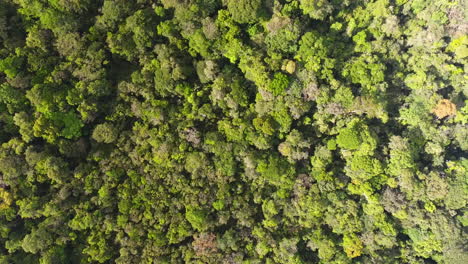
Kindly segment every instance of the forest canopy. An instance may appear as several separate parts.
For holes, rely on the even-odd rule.
[[[119,263],[222,263],[226,264],[321,263],[427,263],[468,264],[468,1],[449,0],[0,0],[0,264]]]

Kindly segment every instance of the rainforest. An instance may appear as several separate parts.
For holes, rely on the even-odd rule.
[[[202,263],[215,264],[354,264],[468,264],[468,1],[462,0],[0,0],[0,264],[83,264],[87,263],[152,264]]]

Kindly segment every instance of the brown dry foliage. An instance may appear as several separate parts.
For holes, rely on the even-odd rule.
[[[202,233],[200,234],[195,236],[192,245],[194,249],[196,255],[200,257],[203,256],[208,256],[213,254],[217,252],[217,248],[216,235],[212,233]]]
[[[456,105],[454,104],[450,101],[446,99],[443,99],[439,101],[437,105],[432,111],[439,119],[443,118],[447,116],[455,115],[456,113]]]

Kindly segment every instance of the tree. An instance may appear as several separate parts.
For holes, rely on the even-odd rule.
[[[324,20],[333,10],[333,4],[329,2],[331,1],[325,0],[300,0],[300,8],[302,9],[303,13],[309,15],[311,18],[320,20]]]
[[[98,142],[107,143],[112,143],[117,140],[118,136],[118,132],[116,127],[110,123],[105,123],[97,125],[93,131],[92,137]]]
[[[262,0],[251,0],[253,1],[246,0],[242,0],[238,1],[234,0],[227,0],[227,7],[233,18],[235,22],[242,23],[254,23],[257,21],[263,10],[262,4]]]
[[[186,207],[186,211],[185,216],[187,220],[192,226],[192,227],[198,231],[202,231],[206,229],[207,225],[206,226],[207,212],[201,209],[198,209],[192,206],[188,206],[190,207]]]
[[[354,234],[350,234],[348,235],[344,235],[343,240],[343,247],[346,253],[349,258],[354,258],[360,256],[362,253],[363,245],[360,239]]]
[[[275,263],[466,263],[468,249],[464,233],[468,224],[468,163],[466,156],[468,131],[466,7],[462,1],[386,0],[361,1],[301,0],[270,1],[258,0],[47,0],[2,0],[0,11],[0,263]]]
[[[289,78],[285,75],[281,73],[275,73],[274,77],[270,84],[269,83],[268,90],[273,93],[272,94],[276,96],[280,95],[284,93],[289,84]]]
[[[53,238],[52,235],[43,228],[39,228],[39,229],[32,230],[32,232],[31,233],[26,235],[22,241],[22,247],[25,252],[36,253],[43,250],[47,249],[52,243]]]

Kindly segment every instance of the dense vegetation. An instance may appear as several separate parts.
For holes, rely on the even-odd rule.
[[[436,263],[459,264],[468,262],[468,77],[468,1],[455,0],[0,0],[0,263],[251,263]]]

